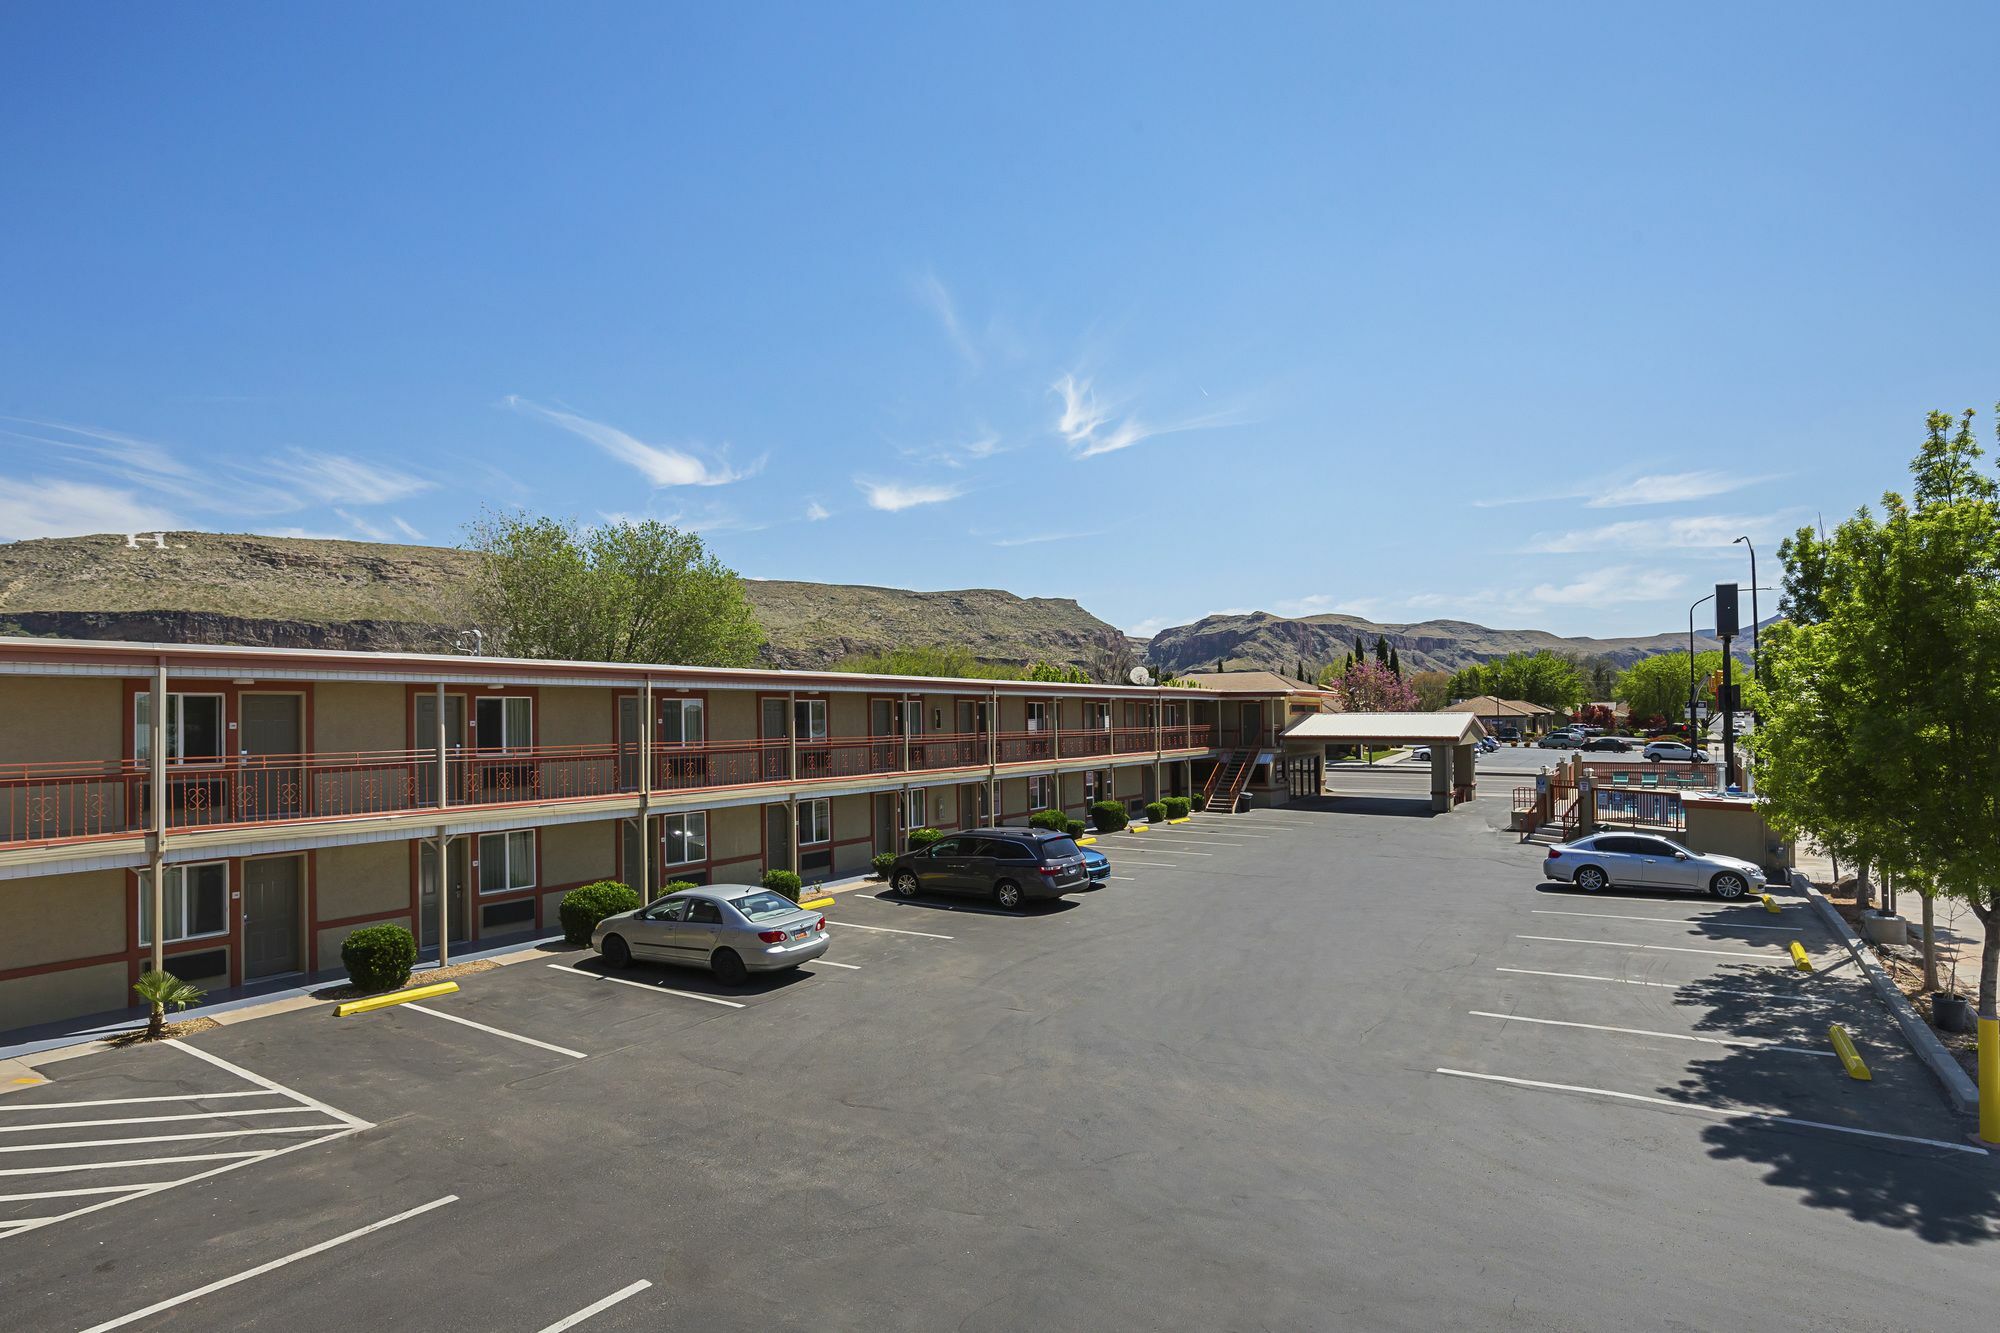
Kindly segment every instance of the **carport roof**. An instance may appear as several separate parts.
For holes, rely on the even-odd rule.
[[[1351,712],[1315,714],[1302,719],[1281,733],[1286,741],[1349,743],[1381,741],[1406,742],[1465,743],[1483,737],[1486,733],[1477,716],[1469,713],[1383,713]]]

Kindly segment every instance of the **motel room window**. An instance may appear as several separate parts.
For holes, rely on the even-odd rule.
[[[228,872],[225,861],[167,867],[164,881],[163,914],[166,925],[164,938],[166,943],[227,933]],[[152,944],[150,872],[138,872],[140,944]]]
[[[532,746],[532,700],[525,696],[487,696],[476,701],[475,726],[478,747],[482,749],[521,750]]]
[[[663,864],[673,866],[704,862],[708,859],[706,812],[697,811],[663,816]]]
[[[925,733],[923,704],[921,700],[905,700],[902,706],[906,735],[919,736]]]
[[[536,882],[535,837],[532,829],[480,835],[478,845],[480,893],[494,893],[533,888]]]
[[[172,762],[217,762],[224,756],[224,704],[222,695],[169,693],[167,697],[166,738],[168,759]],[[150,761],[152,732],[150,715],[151,697],[149,691],[135,694],[134,728],[135,758],[142,762]]]
[[[659,741],[664,744],[701,744],[705,738],[705,709],[703,701],[698,699],[668,699],[661,703],[660,730]]]
[[[827,705],[824,699],[800,699],[794,703],[796,735],[800,741],[826,740],[827,736]]]
[[[798,824],[797,840],[800,846],[826,843],[831,840],[830,814],[829,803],[825,798],[799,802],[797,810]]]
[[[912,829],[926,827],[928,823],[926,791],[922,789],[913,789],[905,792],[905,827]]]
[[[1039,732],[1047,729],[1047,703],[1040,701],[1029,701],[1026,706],[1026,729],[1031,732]]]
[[[1028,781],[1029,805],[1030,814],[1035,813],[1052,807],[1049,778],[1043,777],[1031,777]]]
[[[1086,806],[1093,804],[1099,799],[1099,774],[1095,771],[1085,771],[1084,776],[1084,798]]]
[[[1095,728],[1108,730],[1111,726],[1111,710],[1108,703],[1096,702],[1090,705],[1090,725]]]

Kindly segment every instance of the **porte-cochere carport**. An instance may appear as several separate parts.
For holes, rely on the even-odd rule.
[[[1476,716],[1469,714],[1438,713],[1318,713],[1303,718],[1284,730],[1280,737],[1287,757],[1318,756],[1323,769],[1328,745],[1428,745],[1430,750],[1432,810],[1442,812],[1476,796],[1475,745],[1487,732]]]

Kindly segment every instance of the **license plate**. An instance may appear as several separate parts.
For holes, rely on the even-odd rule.
[[[811,927],[806,927],[793,932],[792,939],[802,939],[807,938],[811,932]]]

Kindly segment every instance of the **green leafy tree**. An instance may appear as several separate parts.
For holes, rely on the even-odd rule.
[[[1458,699],[1483,695],[1528,701],[1565,712],[1574,712],[1587,697],[1586,681],[1573,659],[1545,650],[1532,653],[1517,652],[1495,660],[1462,668],[1451,677],[1450,693]]]
[[[199,988],[166,972],[148,969],[132,987],[138,998],[149,1006],[149,1017],[144,1039],[156,1040],[165,1036],[166,1013],[169,1009],[180,1010],[199,1002],[206,993]]]
[[[2000,980],[2000,487],[1979,468],[1971,417],[1932,413],[1913,470],[1912,493],[1885,495],[1880,519],[1863,508],[1826,539],[1802,529],[1780,549],[1786,568],[1781,612],[1789,619],[1764,640],[1767,694],[1754,742],[1760,795],[1774,824],[1870,863],[1883,875],[1917,887],[1926,900],[1941,894],[1965,902],[1984,929],[1978,999],[1981,1016],[1993,1017]]]
[[[512,513],[488,514],[468,530],[468,546],[482,557],[472,593],[473,612],[488,635],[488,647],[501,655],[543,659],[671,663],[710,666],[752,665],[765,638],[738,576],[708,553],[699,535],[652,520],[614,522],[585,529],[575,522]]]
[[[1392,672],[1398,676],[1402,677],[1402,669],[1398,650],[1391,645],[1388,664]]]
[[[1633,718],[1659,716],[1675,723],[1686,719],[1690,680],[1695,682],[1697,699],[1715,705],[1715,694],[1707,687],[1711,676],[1721,669],[1723,655],[1718,649],[1695,654],[1692,667],[1687,652],[1665,653],[1641,659],[1621,673],[1609,697],[1627,704]]]
[[[1417,696],[1419,709],[1426,711],[1437,711],[1451,702],[1451,684],[1454,674],[1444,671],[1424,671],[1411,674],[1407,678]]]

